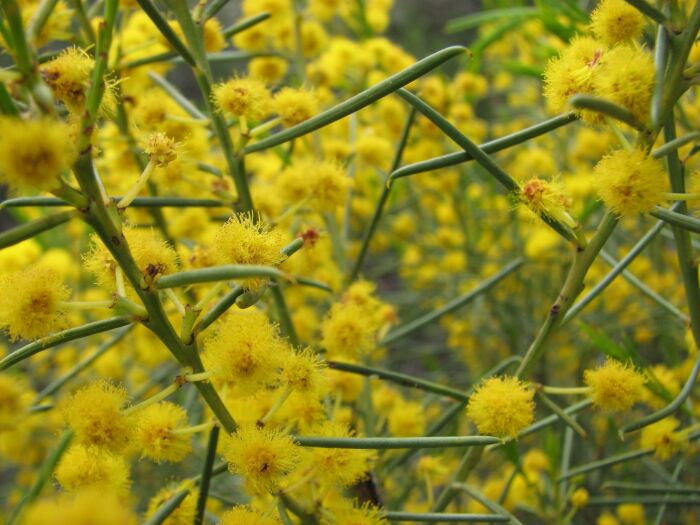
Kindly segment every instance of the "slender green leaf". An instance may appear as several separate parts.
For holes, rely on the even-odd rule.
[[[7,355],[0,362],[0,371],[8,368],[44,350],[58,345],[63,343],[108,331],[131,324],[135,321],[130,317],[124,316],[98,321],[65,330],[30,343]]]
[[[203,113],[184,95],[180,92],[178,88],[171,83],[166,79],[154,71],[149,71],[148,76],[158,85],[181,107],[191,116],[196,119],[205,121],[209,118]]]
[[[393,330],[388,333],[379,343],[382,346],[391,344],[400,339],[405,337],[413,332],[445,315],[450,313],[472,301],[475,298],[488,290],[523,264],[523,259],[516,259],[507,265],[497,273],[485,280],[472,290],[465,294],[452,300],[443,306]]]
[[[243,19],[223,30],[222,34],[227,38],[229,38],[264,21],[268,19],[271,15],[267,12],[262,12],[250,17]]]
[[[381,98],[395,91],[432,70],[451,58],[465,53],[466,49],[459,46],[452,46],[439,51],[419,61],[413,65],[389,77],[383,81],[339,104],[303,122],[248,146],[244,150],[245,154],[263,150],[283,143],[299,137],[323,127],[363,108]]]
[[[491,9],[474,13],[449,20],[446,25],[444,30],[449,34],[459,32],[481,26],[483,24],[506,19],[524,19],[536,17],[539,12],[538,8],[527,6],[512,7],[497,9]]]
[[[216,425],[210,432],[202,474],[199,480],[199,488],[196,505],[196,509],[194,521],[194,525],[203,525],[212,472],[212,470],[216,456],[217,447],[219,440],[219,435],[220,429]]]
[[[141,7],[161,33],[180,56],[191,66],[195,66],[195,61],[190,52],[174,31],[167,21],[162,15],[159,9],[149,0],[137,0]]]
[[[478,446],[501,443],[501,439],[496,437],[480,436],[455,436],[415,437],[379,437],[369,438],[305,436],[297,436],[293,439],[301,446],[315,448],[367,449],[375,449],[379,450],[390,449],[437,448]]]
[[[13,228],[0,233],[0,249],[6,248],[22,241],[33,237],[43,232],[47,231],[67,222],[72,218],[77,216],[79,213],[73,210],[69,210],[51,215],[48,215],[32,221],[21,224]]]
[[[700,220],[694,217],[681,213],[673,211],[657,206],[655,210],[649,214],[668,223],[693,233],[700,233]]]
[[[442,522],[449,523],[453,522],[462,523],[488,523],[507,522],[511,519],[506,516],[496,514],[456,513],[422,513],[391,511],[385,511],[384,514],[386,518],[393,522],[416,522],[437,523]]]

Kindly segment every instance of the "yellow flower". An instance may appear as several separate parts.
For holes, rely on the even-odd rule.
[[[40,67],[41,75],[52,90],[55,96],[74,114],[79,115],[82,111],[84,106],[86,93],[91,81],[91,77],[95,64],[94,60],[82,49],[75,47],[69,47],[61,52],[58,56]],[[116,104],[116,99],[113,82],[105,82],[105,90],[101,104],[102,111],[110,112]]]
[[[150,160],[154,162],[158,167],[165,167],[177,158],[175,141],[164,133],[156,132],[150,135],[147,140],[144,149],[145,153],[149,156]]]
[[[291,437],[282,433],[253,427],[242,427],[226,442],[223,453],[225,458],[228,462],[230,471],[241,475],[245,478],[249,488],[256,493],[276,492],[287,475],[293,471],[299,462],[299,452]]]
[[[270,323],[262,311],[250,309],[241,311],[232,312],[220,323],[216,334],[205,342],[204,360],[208,368],[215,372],[214,381],[233,386],[239,395],[248,395],[260,390],[266,383],[274,382],[277,367],[281,356],[289,352],[288,347],[279,337],[276,326]]]
[[[317,473],[316,479],[326,488],[335,487],[349,487],[366,478],[372,463],[378,455],[375,450],[351,449],[313,448],[311,452],[310,461]],[[343,424],[336,422],[326,422],[313,430],[315,435],[334,437],[352,437],[353,433]]]
[[[166,461],[171,462],[179,462],[185,459],[192,449],[190,434],[176,434],[171,432],[179,427],[181,428],[187,425],[187,413],[182,407],[166,401],[151,405],[140,411],[136,412],[135,416],[138,421],[135,432],[135,443],[141,451],[142,455],[150,458],[156,462]]]
[[[62,122],[46,118],[34,120],[23,120],[1,117],[0,124],[0,180],[14,189],[24,190],[29,188],[42,191],[56,190],[60,185],[59,175],[68,170],[73,161],[75,154],[68,126]]]
[[[593,86],[596,95],[622,106],[629,110],[642,125],[649,121],[650,106],[652,93],[655,82],[655,67],[652,54],[639,47],[623,45],[614,48],[606,53],[601,65],[593,79]]]
[[[303,350],[288,352],[282,356],[280,368],[280,377],[283,383],[298,392],[310,394],[322,395],[327,388],[325,375],[322,373],[325,367],[325,363],[310,347]]]
[[[647,155],[641,150],[636,149],[631,151],[623,150],[618,150],[604,157],[594,168],[593,173],[596,180],[597,191],[606,206],[619,215],[630,215],[652,211],[662,200],[661,194],[665,188],[667,175],[661,163],[657,160]]]
[[[668,459],[676,453],[685,449],[688,447],[688,435],[684,431],[675,431],[680,424],[678,420],[672,417],[668,417],[643,428],[640,437],[640,447],[646,449],[653,449],[656,457],[662,460]]]
[[[65,409],[65,415],[67,423],[75,432],[77,442],[88,445],[92,444],[118,451],[124,449],[130,440],[132,427],[130,418],[120,411],[126,402],[127,394],[125,388],[117,387],[105,381],[97,381],[78,390],[70,399]]]
[[[520,190],[520,200],[526,205],[529,210],[538,215],[544,214],[554,218],[570,226],[575,227],[575,223],[569,215],[567,211],[571,204],[571,198],[566,194],[562,184],[554,181],[548,181],[538,178],[532,178],[522,184]]]
[[[359,305],[352,303],[336,303],[331,308],[328,315],[324,320],[321,326],[322,338],[320,343],[332,357],[341,356],[353,359],[367,354],[376,348],[376,324],[365,315],[365,310]]]
[[[641,35],[645,21],[643,16],[638,10],[628,3],[623,0],[602,0],[591,14],[591,29],[596,36],[607,45],[610,46],[624,41],[636,39]]]
[[[62,457],[54,473],[56,479],[65,490],[70,491],[87,488],[94,488],[114,493],[122,497],[127,495],[131,482],[129,478],[129,468],[123,457],[114,454],[106,449],[93,445],[73,444]]]
[[[264,117],[269,113],[271,99],[271,95],[265,86],[260,80],[253,78],[235,78],[223,83],[215,86],[213,92],[214,100],[217,106],[224,112],[232,116],[249,118],[253,120],[259,120]]]
[[[177,507],[162,523],[162,525],[191,525],[194,520],[197,500],[196,493],[193,493],[193,487],[191,482],[187,481],[179,484],[173,484],[166,486],[159,491],[150,499],[145,515],[146,518],[152,517],[158,510],[163,505],[177,494],[183,490],[189,490],[188,494]]]
[[[75,525],[136,525],[137,521],[136,515],[114,492],[98,488],[90,488],[88,489],[81,489],[74,494],[63,494],[53,498],[40,500],[29,507],[22,517],[21,525],[45,525],[49,523],[60,525],[68,524]]]
[[[515,377],[494,377],[487,379],[481,383],[470,397],[467,408],[467,415],[475,424],[478,430],[482,434],[513,438],[522,430],[533,422],[535,405],[533,400],[534,391]]]
[[[0,432],[7,430],[11,430],[20,424],[21,419],[27,416],[27,410],[33,403],[33,399],[36,394],[28,385],[26,380],[20,376],[5,373],[0,376]]]
[[[305,121],[315,115],[318,111],[318,102],[313,92],[305,89],[297,89],[285,87],[276,94],[273,101],[274,112],[278,114],[284,126],[289,127]]]
[[[573,507],[577,508],[581,508],[585,507],[588,503],[589,499],[589,495],[588,491],[584,488],[578,488],[572,493],[570,497],[570,501]]]
[[[36,266],[20,271],[0,274],[0,289],[5,290],[0,296],[0,325],[8,334],[12,340],[23,339],[36,339],[50,334],[67,326],[65,310],[60,303],[68,298],[69,292],[53,271],[42,266]]]
[[[288,63],[285,59],[277,57],[259,57],[251,60],[248,65],[249,73],[251,77],[259,79],[268,84],[279,81],[286,74],[288,67]]]
[[[420,402],[412,401],[401,401],[394,406],[388,417],[388,428],[392,435],[397,436],[420,436],[425,432],[426,416],[424,407]]]
[[[252,508],[247,506],[237,506],[222,515],[219,522],[220,525],[282,525],[280,519],[273,515],[269,515],[263,514]]]
[[[546,99],[548,109],[552,112],[559,112],[565,110],[569,98],[575,94],[589,94],[594,92],[592,80],[601,63],[601,60],[605,53],[605,45],[589,37],[575,37],[561,53],[559,57],[551,59],[547,64],[544,74],[544,95]]]
[[[633,368],[612,359],[608,358],[605,363],[596,369],[584,371],[584,382],[591,390],[590,396],[594,405],[608,412],[619,412],[627,410],[643,396],[645,378]]]

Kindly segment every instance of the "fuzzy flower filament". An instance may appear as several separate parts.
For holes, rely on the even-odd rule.
[[[467,415],[475,424],[480,433],[503,438],[515,438],[519,432],[531,424],[534,419],[534,390],[518,379],[514,377],[503,376],[486,379],[476,389],[470,398],[467,407]]]

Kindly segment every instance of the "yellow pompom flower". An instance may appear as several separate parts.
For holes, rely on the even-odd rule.
[[[129,478],[129,468],[123,457],[112,453],[106,449],[93,445],[73,444],[62,457],[54,473],[55,478],[64,490],[71,491],[87,488],[101,489],[107,492],[112,492],[122,497],[127,496],[131,482]]]
[[[284,196],[290,200],[299,202],[309,198],[309,203],[316,211],[325,212],[333,212],[345,204],[348,191],[354,182],[336,162],[303,160],[297,162],[292,166],[284,171],[279,179],[280,188]]]
[[[593,83],[593,77],[601,65],[601,61],[605,54],[605,45],[589,37],[575,37],[561,53],[559,57],[551,59],[547,64],[544,74],[544,95],[550,112],[561,112],[567,107],[568,99],[575,94],[590,94],[594,92]]]
[[[241,427],[225,444],[223,455],[229,465],[229,470],[244,477],[249,488],[256,493],[273,493],[277,491],[287,475],[291,473],[299,463],[299,451],[290,436],[274,431],[252,427]]]
[[[606,45],[611,46],[621,42],[638,38],[641,34],[644,27],[644,17],[638,10],[628,3],[623,0],[602,0],[591,14],[591,28],[596,37],[603,41]]]
[[[40,73],[55,95],[73,114],[81,114],[84,105],[86,93],[91,81],[91,77],[95,64],[94,60],[82,49],[75,47],[69,47],[61,52],[57,57],[40,66]],[[116,104],[116,99],[113,82],[105,82],[105,90],[101,104],[102,111],[110,112]]]
[[[144,147],[145,152],[156,166],[161,167],[165,167],[177,158],[177,154],[175,150],[176,146],[175,141],[164,133],[160,132],[155,132],[149,136]]]
[[[203,358],[208,368],[215,372],[214,381],[233,386],[239,395],[250,395],[262,388],[267,383],[273,382],[280,357],[289,351],[285,342],[278,335],[276,326],[270,323],[262,311],[251,309],[229,313],[219,325],[216,334],[205,342],[205,353]]]
[[[214,237],[215,258],[219,264],[246,264],[253,265],[274,266],[285,260],[281,250],[284,245],[284,240],[281,232],[276,229],[270,229],[266,222],[260,219],[256,221],[251,213],[243,213],[234,215],[224,224],[219,228]],[[249,289],[257,289],[265,282],[265,278],[250,278],[243,281],[244,286]]]
[[[24,120],[1,117],[0,124],[0,181],[17,190],[33,189],[43,191],[56,190],[60,185],[59,176],[69,169],[76,154],[71,140],[69,128],[63,122],[46,118],[34,120]]]
[[[281,519],[274,515],[263,514],[248,506],[237,506],[222,515],[219,522],[220,525],[282,525]]]
[[[65,418],[70,428],[74,430],[77,442],[88,445],[96,445],[118,451],[123,449],[130,442],[132,425],[130,417],[124,414],[122,410],[127,398],[127,393],[125,389],[111,384],[105,381],[97,381],[78,390],[70,399],[65,409]]]
[[[24,378],[16,375],[4,373],[0,377],[0,433],[5,430],[11,430],[20,424],[21,419],[27,416],[27,410],[33,403],[33,399],[36,394],[28,385]]]
[[[321,448],[312,448],[309,460],[317,473],[316,477],[324,488],[342,488],[351,486],[366,478],[373,462],[377,457],[377,452],[373,450]],[[353,437],[353,432],[348,430],[346,426],[338,422],[332,422],[328,421],[314,429],[314,435],[333,437]]]
[[[590,389],[590,396],[594,405],[608,412],[619,412],[627,410],[643,396],[645,377],[633,368],[613,359],[608,358],[604,364],[595,369],[584,371],[584,382]]]
[[[54,271],[42,266],[36,266],[19,271],[0,274],[0,288],[10,293],[5,293],[0,296],[0,327],[5,330],[12,340],[24,339],[31,340],[37,339],[50,334],[66,327],[67,321],[65,310],[60,304],[69,297],[69,291],[57,277]]]
[[[283,78],[288,69],[288,63],[285,59],[277,57],[259,57],[251,60],[248,65],[249,73],[251,77],[256,78],[268,84],[276,82]]]
[[[173,403],[165,401],[147,407],[135,414],[138,421],[135,432],[135,443],[143,455],[158,463],[162,461],[173,462],[179,462],[185,459],[192,449],[190,434],[181,434],[173,433],[177,428],[181,428],[187,425],[187,413],[183,408]]]
[[[262,82],[255,78],[246,77],[248,78],[235,78],[214,87],[213,92],[214,100],[218,108],[231,116],[248,118],[254,120],[259,120],[264,117],[269,113],[271,100],[271,96],[268,90]]]
[[[318,111],[318,101],[313,91],[301,88],[297,89],[285,87],[276,94],[273,101],[274,112],[278,114],[284,126],[289,127],[305,121],[315,115]]]
[[[321,395],[325,392],[327,385],[326,379],[323,371],[326,366],[324,361],[310,348],[303,349],[305,350],[288,352],[282,356],[280,367],[280,378],[283,384],[300,393]]]
[[[133,511],[113,492],[97,488],[90,488],[77,491],[73,494],[63,494],[50,499],[42,499],[28,507],[21,520],[22,525],[68,524],[73,525],[137,525],[137,518]]]
[[[678,452],[682,451],[688,447],[688,436],[686,432],[676,430],[680,424],[678,420],[672,417],[668,417],[643,428],[640,437],[640,447],[646,449],[653,449],[657,458],[663,460],[668,459]]]
[[[479,385],[470,397],[467,408],[467,415],[475,424],[480,433],[505,438],[514,438],[522,430],[533,422],[535,405],[533,400],[534,391],[517,378],[505,376],[488,378]]]
[[[652,211],[662,200],[662,193],[666,186],[666,173],[661,163],[638,149],[630,150],[618,150],[604,157],[598,163],[594,168],[593,173],[598,194],[605,205],[619,215],[630,215]]]
[[[593,79],[593,88],[596,95],[626,108],[643,124],[647,123],[649,119],[651,98],[655,82],[655,67],[653,58],[651,53],[639,47],[634,46],[620,45],[606,52],[604,58]]]
[[[532,178],[521,185],[519,197],[522,202],[536,215],[547,215],[571,227],[576,227],[575,221],[572,219],[567,210],[571,205],[571,198],[566,194],[562,184],[555,181],[549,181],[538,178]]]
[[[359,356],[367,354],[376,348],[376,324],[365,315],[366,311],[356,303],[340,302],[332,306],[327,317],[323,321],[321,327],[322,338],[320,343],[332,357],[341,356],[355,359]]]
[[[572,506],[578,509],[585,507],[588,503],[589,499],[589,494],[586,489],[581,487],[577,489],[572,493],[570,497],[570,501]]]
[[[176,508],[162,523],[164,525],[189,525],[193,523],[195,518],[197,498],[196,491],[193,491],[195,485],[190,481],[186,481],[179,484],[173,484],[166,486],[157,492],[149,501],[145,514],[145,518],[151,518],[159,509],[159,508],[170,500],[177,494],[183,490],[189,490],[188,494]]]

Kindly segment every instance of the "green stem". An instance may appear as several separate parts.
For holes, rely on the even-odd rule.
[[[411,66],[391,76],[379,83],[361,92],[347,100],[301,123],[266,138],[245,148],[245,154],[263,150],[289,141],[321,128],[353,113],[376,101],[429,72],[451,58],[466,53],[466,48],[459,46],[453,46],[441,50],[417,62]]]
[[[283,293],[279,283],[273,283],[269,288],[276,310],[281,334],[289,339],[289,342],[295,347],[299,346],[300,342]]]
[[[185,498],[190,495],[190,491],[187,489],[183,489],[175,494],[158,508],[148,519],[143,522],[143,525],[160,525],[166,522],[169,516],[181,505]]]
[[[65,330],[30,343],[7,355],[0,362],[0,371],[5,370],[42,351],[66,342],[72,341],[132,324],[134,321],[130,316],[124,316],[98,321]]]
[[[400,385],[419,389],[455,399],[461,401],[467,401],[469,397],[468,393],[409,375],[368,366],[352,363],[345,363],[334,361],[327,361],[328,368],[361,375],[368,377],[376,377],[394,382]]]
[[[358,277],[369,248],[371,240],[375,232],[387,201],[391,190],[390,180],[384,185],[370,222],[364,233],[358,256],[351,272],[348,282],[351,283]],[[394,158],[390,172],[391,173],[398,169],[407,143],[409,134],[416,115],[416,109],[411,107],[395,152]]]
[[[46,483],[50,480],[57,465],[71,441],[74,435],[72,429],[64,432],[55,447],[46,458],[41,466],[35,481],[29,490],[14,508],[9,516],[8,525],[12,525],[18,522],[25,507],[33,502],[41,493]]]
[[[598,254],[618,223],[618,219],[612,212],[607,212],[601,221],[596,232],[586,247],[574,253],[573,262],[563,286],[555,302],[551,307],[547,316],[535,339],[529,348],[515,374],[517,376],[522,376],[538,361],[544,351],[546,343],[557,328],[561,326],[561,320],[583,289],[585,276]]]
[[[69,210],[51,215],[48,215],[32,221],[21,224],[13,228],[0,233],[0,249],[8,247],[35,236],[41,233],[52,229],[71,220],[73,218],[78,216],[80,212],[73,210]]]
[[[239,278],[243,279],[248,278],[266,277],[274,279],[287,279],[287,275],[283,272],[274,267],[250,265],[237,265],[233,264],[185,271],[163,276],[155,283],[158,289],[186,286],[197,284],[231,280]]]
[[[452,300],[443,306],[389,332],[379,343],[380,346],[389,345],[407,336],[416,330],[467,304],[480,295],[488,290],[523,264],[523,259],[516,259],[504,267],[497,273],[482,282],[476,287],[465,294]]]
[[[515,525],[523,525],[514,515],[507,511],[504,507],[493,501],[487,498],[480,492],[478,490],[463,483],[454,483],[453,485],[456,489],[465,493],[493,512],[508,517],[508,523]]]
[[[396,437],[353,438],[339,437],[297,436],[293,439],[302,447],[321,448],[364,449],[375,449],[379,450],[390,449],[414,449],[456,447],[470,447],[501,443],[501,439],[496,437],[479,435],[474,436]]]
[[[557,483],[576,476],[607,467],[634,460],[654,453],[654,449],[639,449],[630,451],[596,461],[571,469],[558,478]]]
[[[222,33],[225,38],[229,38],[266,20],[271,16],[269,12],[263,12],[244,19],[224,29]]]
[[[496,514],[458,513],[421,513],[411,512],[385,511],[384,516],[393,522],[414,522],[437,523],[441,522],[474,523],[487,523],[508,522],[510,517]]]

